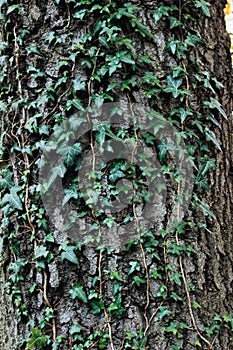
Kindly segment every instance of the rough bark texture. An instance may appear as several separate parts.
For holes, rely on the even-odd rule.
[[[122,248],[112,253],[100,253],[94,249],[84,247],[77,253],[80,264],[76,265],[65,260],[62,262],[57,256],[57,246],[65,240],[57,230],[53,231],[55,242],[46,244],[56,257],[40,272],[35,269],[33,259],[33,245],[29,242],[30,236],[21,219],[13,218],[9,229],[14,231],[21,241],[20,252],[10,252],[5,244],[3,249],[0,268],[0,348],[5,350],[18,349],[25,349],[30,327],[27,322],[32,319],[36,328],[45,316],[45,307],[53,307],[56,318],[54,323],[51,319],[43,329],[44,333],[51,336],[64,335],[64,339],[58,349],[70,350],[75,342],[69,331],[72,325],[76,323],[82,327],[82,333],[84,337],[98,330],[108,330],[108,320],[105,313],[94,315],[87,304],[70,298],[69,290],[76,285],[83,285],[86,291],[93,289],[93,277],[103,275],[103,295],[108,304],[112,303],[113,280],[103,270],[116,271],[123,277],[122,290],[122,301],[126,311],[120,316],[111,317],[111,331],[114,349],[124,349],[126,331],[135,334],[139,329],[143,333],[147,327],[146,313],[150,317],[159,307],[166,305],[168,301],[162,302],[155,298],[160,286],[157,280],[150,279],[150,302],[147,306],[146,285],[137,286],[130,284],[128,273],[129,261],[138,261],[143,265],[143,255],[139,245],[134,246],[128,251]],[[211,1],[211,17],[200,16],[195,29],[204,37],[204,44],[190,50],[190,60],[187,66],[192,83],[192,70],[191,59],[200,60],[208,73],[216,77],[225,87],[219,91],[218,98],[228,117],[228,122],[216,112],[221,128],[213,128],[223,152],[212,149],[212,157],[216,158],[216,171],[212,171],[209,177],[210,191],[200,194],[215,214],[216,219],[205,217],[191,207],[188,216],[190,221],[197,222],[201,220],[206,224],[211,233],[201,229],[189,232],[184,241],[194,247],[197,252],[188,257],[183,257],[182,262],[188,286],[194,285],[197,290],[190,292],[191,302],[197,301],[202,307],[193,310],[200,333],[209,325],[215,314],[230,315],[233,309],[233,284],[232,185],[233,181],[232,172],[233,167],[232,150],[232,94],[230,44],[225,28],[223,9],[225,5],[225,0]],[[79,43],[79,38],[91,31],[96,20],[95,16],[89,18],[90,22],[75,20],[72,16],[72,6],[65,1],[60,1],[59,7],[53,0],[43,1],[21,1],[21,8],[17,14],[10,14],[12,19],[1,28],[3,38],[9,35],[12,46],[9,50],[14,50],[14,31],[19,34],[19,29],[25,29],[29,31],[19,51],[19,72],[28,79],[22,79],[22,95],[32,101],[40,97],[40,88],[51,86],[60,75],[59,61],[66,61],[70,45]],[[193,328],[185,288],[170,284],[170,289],[175,291],[183,297],[183,302],[169,300],[169,310],[181,321],[186,322],[191,328],[183,330],[184,338],[178,339],[171,333],[163,331],[169,325],[171,319],[165,317],[160,321],[156,314],[146,332],[148,337],[146,345],[148,349],[155,350],[171,349],[174,344],[185,350],[194,349],[194,344],[198,337]],[[157,43],[147,40],[135,40],[136,53],[149,56],[153,60],[155,76],[166,80],[166,76],[177,64],[166,48],[166,44],[175,34],[168,29],[166,21],[155,25],[149,11],[162,4],[157,1],[140,1],[136,4],[142,7],[140,15],[141,20],[156,37]],[[10,276],[8,266],[15,260],[15,255],[19,255],[23,260],[30,256],[32,263],[22,267],[24,278],[19,284],[23,296],[23,300],[30,313],[19,321],[17,314],[17,308],[9,299],[9,290],[4,287]],[[53,115],[60,109],[64,109],[66,95],[62,96],[69,87],[69,82],[60,88],[60,101],[57,97],[47,103],[42,102],[27,110],[26,115],[28,121],[36,112],[48,117],[48,125]],[[213,350],[233,349],[232,332],[224,328],[214,334]],[[173,101],[168,101],[166,96],[161,96],[161,100],[157,101],[157,110],[166,115],[172,108]],[[10,111],[4,125],[16,135],[19,115],[15,117]],[[11,165],[16,168],[14,175],[15,185],[18,181],[17,176],[22,175],[24,161],[12,156]],[[139,87],[130,93],[133,100],[149,107],[149,103]],[[74,76],[85,79],[88,70],[77,61],[71,69]],[[45,75],[40,79],[28,77],[27,71],[30,66],[38,67]],[[13,63],[8,60],[9,85],[18,85]],[[38,170],[35,164],[30,169],[30,183],[38,184]],[[147,266],[150,271],[155,270],[159,264],[157,260],[147,258]],[[53,40],[49,46],[46,39],[52,30],[60,44],[55,45]],[[102,349],[97,341],[98,337],[84,349]],[[194,105],[198,108],[202,98],[196,91],[196,96],[191,96]],[[179,260],[169,256],[174,269],[179,271]],[[43,229],[38,229],[36,235],[39,242],[43,240]],[[118,100],[127,98],[120,92],[115,90]],[[28,292],[33,283],[37,284],[32,295]],[[25,139],[30,138],[30,142],[35,142],[32,135],[26,134]],[[101,87],[95,82],[93,89],[101,91]],[[39,54],[32,52],[35,44],[39,50]],[[202,350],[209,346],[200,340]],[[13,144],[12,138],[8,137],[9,149]],[[71,34],[65,28],[68,22]],[[52,345],[48,345],[43,349],[52,349]],[[134,349],[144,349],[142,344]],[[13,30],[13,20],[17,26]],[[33,195],[28,199],[33,202]],[[146,274],[142,267],[141,274]],[[162,249],[158,255],[163,256]],[[106,348],[111,349],[110,342]],[[13,100],[18,96],[11,96]],[[163,1],[168,5],[169,1]]]

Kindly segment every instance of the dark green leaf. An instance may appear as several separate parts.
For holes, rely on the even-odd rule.
[[[210,102],[208,101],[204,101],[203,104],[208,107],[212,109],[216,109],[215,108],[221,113],[223,117],[227,120],[228,118],[225,112],[222,108],[221,104],[214,98],[210,97]]]
[[[51,173],[52,173],[47,184],[46,185],[44,191],[48,190],[58,176],[62,178],[64,177],[66,170],[66,168],[64,164],[62,163],[52,168]]]
[[[64,162],[67,167],[71,167],[74,163],[76,159],[76,156],[81,153],[82,149],[80,143],[75,143],[71,145],[69,145],[69,143],[65,141],[64,143],[59,146],[58,153],[62,155],[62,158]]]
[[[171,313],[167,308],[166,306],[160,306],[158,307],[160,311],[159,311],[158,315],[158,319],[160,320],[167,316],[170,316],[171,314]]]
[[[167,85],[164,89],[165,92],[169,92],[172,93],[173,97],[176,98],[180,95],[180,90],[178,89],[181,85],[182,83],[182,79],[175,79],[171,76],[168,76],[167,79]]]
[[[129,276],[131,274],[135,271],[139,271],[140,269],[140,265],[138,261],[130,261],[129,264],[131,267],[128,273]]]
[[[149,37],[155,40],[156,40],[155,36],[149,31],[147,27],[140,22],[139,22],[137,18],[133,18],[132,20],[132,24],[137,26],[138,30],[143,37]]]
[[[21,5],[19,4],[17,5],[15,5],[9,6],[6,13],[7,15],[11,13],[17,9],[20,9],[21,7]]]
[[[196,0],[195,3],[195,7],[197,8],[201,8],[203,13],[208,17],[210,17],[210,12],[208,8],[210,5],[210,3],[205,1],[206,0]]]
[[[10,192],[10,193],[5,194],[5,195],[2,200],[3,205],[4,204],[9,203],[11,207],[16,209],[23,210],[22,203],[21,199],[20,198],[17,193],[21,190],[21,187],[19,186],[14,186],[16,187],[11,187]]]
[[[70,294],[72,299],[76,299],[77,298],[82,301],[86,303],[88,302],[87,296],[84,290],[83,291],[83,286],[75,286],[74,288],[70,290]]]
[[[7,105],[4,101],[0,100],[0,111],[4,111],[3,112],[7,111]]]
[[[3,188],[7,189],[11,188],[14,184],[12,178],[12,173],[7,169],[3,169],[1,173],[0,184],[0,189],[4,189]]]
[[[69,245],[63,247],[63,249],[64,250],[61,254],[61,260],[64,261],[65,259],[75,264],[78,264],[79,262],[74,250],[76,248],[72,246],[67,246]]]
[[[104,304],[102,300],[100,301],[94,300],[89,302],[92,308],[92,311],[94,315],[97,314],[101,313],[102,312],[104,308]]]
[[[110,276],[111,279],[115,279],[119,281],[123,281],[123,278],[120,276],[118,271],[113,271]]]
[[[45,246],[36,246],[35,249],[35,254],[34,259],[37,259],[43,257],[47,258],[46,257],[48,256],[49,252],[46,248]]]
[[[210,130],[206,127],[205,130],[206,140],[209,141],[211,141],[221,152],[221,148],[217,140],[216,136],[214,132]]]
[[[73,86],[75,90],[76,91],[85,90],[86,82],[81,80],[78,78],[76,79],[74,79],[73,82]]]

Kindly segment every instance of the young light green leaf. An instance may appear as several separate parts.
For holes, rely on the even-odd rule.
[[[31,335],[27,342],[26,350],[33,349],[37,349],[45,347],[47,344],[47,336],[43,335],[42,331],[39,329],[34,328],[34,329],[31,330]]]
[[[193,302],[193,307],[196,309],[201,308],[201,306],[198,302],[194,301],[196,302]]]

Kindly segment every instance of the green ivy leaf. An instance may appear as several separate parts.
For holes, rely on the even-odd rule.
[[[216,219],[216,217],[212,211],[210,210],[210,206],[206,203],[199,199],[197,195],[194,192],[194,199],[196,203],[197,207],[198,205],[199,207],[202,211],[205,216],[209,216],[213,218],[214,219]],[[204,227],[206,226],[201,226]]]
[[[7,104],[1,100],[0,101],[0,111],[6,112],[7,110]]]
[[[84,290],[83,291],[83,286],[77,286],[79,285],[75,286],[72,290],[71,288],[70,293],[72,299],[76,299],[77,298],[85,303],[89,302],[88,301],[87,296]]]
[[[183,300],[177,293],[173,292],[172,291],[170,297],[176,301],[182,301]]]
[[[69,110],[72,106],[76,108],[79,111],[84,111],[84,108],[80,99],[74,99],[72,100],[68,100],[66,104],[66,108]]]
[[[131,22],[134,27],[135,25],[138,29],[138,30],[143,37],[148,37],[154,40],[156,40],[155,36],[149,31],[147,27],[140,22],[139,22],[137,18],[135,17],[136,18],[132,18]]]
[[[62,158],[64,162],[67,167],[71,167],[74,163],[76,159],[76,156],[81,153],[82,149],[80,143],[74,143],[73,145],[69,145],[68,142],[64,141],[59,147],[58,153],[62,155]]]
[[[178,331],[177,328],[177,326],[175,322],[171,322],[169,326],[165,328],[165,332],[170,332],[174,334],[172,335],[176,335]]]
[[[216,108],[227,121],[228,119],[228,118],[225,112],[222,108],[221,104],[214,98],[210,97],[210,102],[208,101],[204,101],[203,104],[207,107],[212,108],[210,109],[214,109]]]
[[[86,83],[85,81],[81,81],[78,77],[77,79],[74,79],[73,82],[73,86],[75,91],[85,90]]]
[[[21,7],[21,5],[19,4],[17,5],[13,5],[8,7],[6,15],[7,14],[8,15],[17,9],[20,9]]]
[[[2,6],[8,2],[8,0],[0,0],[0,20],[4,19],[6,17],[4,15],[1,11]]]
[[[177,6],[175,5],[168,6],[164,6],[162,5],[152,12],[153,14],[153,18],[156,24],[163,16],[167,17],[169,16],[169,12],[176,11],[178,11],[179,10]]]
[[[127,56],[123,56],[125,57],[121,57],[121,61],[128,64],[134,65],[135,63],[135,61],[129,57]]]
[[[73,17],[76,18],[77,18],[81,20],[82,20],[88,11],[88,9],[82,9],[74,13]]]
[[[135,271],[139,271],[140,269],[140,265],[138,261],[130,261],[129,264],[131,267],[128,273],[129,276],[131,274]]]
[[[167,85],[164,89],[165,93],[166,92],[172,93],[173,97],[176,98],[180,95],[180,92],[178,88],[180,87],[182,83],[182,79],[175,79],[171,76],[168,76],[167,79]]]
[[[3,188],[7,189],[11,188],[14,184],[14,183],[12,179],[12,174],[9,170],[5,168],[5,169],[2,170],[0,181],[0,189],[5,189]]]
[[[123,281],[123,278],[120,276],[118,271],[113,271],[110,276],[111,279],[115,279],[119,281]]]
[[[9,203],[11,207],[16,209],[23,210],[22,203],[21,199],[20,198],[17,193],[21,190],[21,187],[19,186],[15,186],[10,189],[10,193],[5,194],[5,195],[2,200],[3,205],[4,204]]]
[[[158,319],[161,320],[164,318],[164,317],[172,315],[171,314],[171,313],[167,308],[166,306],[160,306],[158,307],[160,311],[158,314]]]
[[[173,111],[175,112],[174,114],[178,113],[177,114],[179,115],[181,122],[181,123],[185,123],[184,122],[188,116],[194,115],[193,114],[193,113],[191,109],[187,108],[182,108],[182,107],[178,110]]]
[[[75,251],[75,247],[73,246],[72,246],[66,245],[68,246],[63,246],[62,249],[65,250],[61,253],[61,257],[62,263],[65,259],[75,264],[78,264],[79,262],[79,261],[76,255],[74,249]]]
[[[178,272],[174,272],[170,277],[171,281],[174,281],[177,285],[181,286],[182,285],[181,274]]]
[[[45,184],[43,191],[46,192],[50,187],[58,176],[62,178],[64,177],[66,170],[66,168],[64,164],[62,163],[52,168],[51,173],[52,173],[47,184]]]
[[[109,84],[106,90],[107,92],[113,90],[118,84],[119,86],[119,82],[113,82]]]
[[[65,194],[65,195],[62,202],[62,206],[64,206],[71,198],[78,199],[79,197],[78,189],[77,185],[73,184],[73,185],[69,187],[70,188],[64,190]]]
[[[101,313],[104,308],[104,303],[101,299],[101,301],[93,300],[94,301],[90,301],[90,304],[92,308],[92,311],[94,315],[97,314]]]
[[[205,0],[200,0],[195,1],[195,7],[197,8],[201,8],[203,13],[208,17],[210,17],[210,12],[208,8],[210,5],[210,3],[205,1]]]
[[[35,249],[35,254],[34,259],[37,259],[42,257],[46,258],[49,254],[49,252],[46,248],[45,246],[36,246]]]
[[[213,131],[209,130],[210,129],[206,127],[205,130],[206,139],[207,141],[211,141],[221,152],[222,150],[217,140],[215,133]]]
[[[39,329],[35,328],[31,330],[31,335],[27,342],[26,350],[38,348],[42,348],[48,344],[47,337],[48,336],[43,335],[42,331]]]
[[[169,17],[170,23],[170,29],[174,28],[181,25],[183,23],[181,21],[174,17]]]
[[[113,312],[113,316],[115,313],[117,316],[121,316],[124,311],[126,310],[122,305],[122,298],[121,294],[118,294],[114,301],[114,302],[111,303],[108,308],[108,311]]]
[[[48,35],[46,36],[45,40],[47,43],[47,40],[50,45],[52,41],[56,39],[56,35],[54,31],[50,31]]]
[[[167,16],[169,15],[170,7],[166,6],[160,6],[159,8],[154,11],[153,12],[153,18],[155,23],[157,23],[163,16]]]
[[[27,47],[26,46],[26,50],[28,55],[33,54],[41,55],[41,54],[38,49],[36,45],[32,45]]]
[[[172,54],[175,54],[178,46],[180,44],[180,40],[173,40],[169,42],[168,41],[167,48],[169,48]]]
[[[79,333],[82,331],[82,327],[81,327],[77,324],[72,324],[71,328],[70,328],[69,332],[71,335]]]
[[[190,46],[193,46],[194,47],[199,44],[203,44],[203,39],[196,35],[188,33],[186,40],[185,38],[185,43]]]
[[[140,284],[142,284],[146,283],[146,279],[140,277],[136,275],[136,276],[131,277],[133,278],[133,282],[138,286],[140,286]]]
[[[181,350],[181,346],[177,345],[172,345],[172,350]]]

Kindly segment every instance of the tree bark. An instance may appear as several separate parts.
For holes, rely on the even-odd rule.
[[[135,25],[136,32],[131,32],[130,17],[122,17],[121,23],[115,18],[116,27],[121,25],[123,35],[132,41],[137,56],[148,56],[149,63],[143,62],[138,70],[127,71],[127,61],[111,75],[106,74],[101,82],[93,77],[106,56],[97,56],[108,47],[99,41],[89,44],[96,47],[90,66],[86,65],[87,51],[82,51],[80,41],[86,34],[92,34],[99,19],[108,20],[102,6],[112,3],[107,1],[93,2],[84,1],[82,7],[76,7],[76,1],[39,1],[33,0],[10,4],[3,1],[1,23],[1,40],[7,43],[2,52],[2,75],[1,100],[6,104],[1,108],[3,115],[1,122],[3,139],[1,164],[2,179],[8,168],[13,175],[13,186],[22,186],[18,193],[22,204],[10,209],[3,202],[1,233],[2,255],[0,265],[0,345],[2,349],[32,349],[32,329],[41,331],[42,343],[34,347],[40,349],[152,349],[233,349],[233,302],[232,287],[233,273],[232,196],[233,170],[232,147],[232,75],[229,38],[225,28],[224,13],[225,1],[209,1],[210,16],[205,16],[200,8],[179,1],[171,2],[178,7],[173,13],[177,21],[189,21],[190,33],[200,35],[205,42],[191,46],[180,59],[168,49],[168,43],[173,40],[185,41],[186,33],[182,25],[172,27],[169,17],[163,17],[156,24],[151,14],[160,6],[172,6],[170,1],[130,1],[141,9],[136,11],[139,20],[155,38],[140,34],[140,26]],[[123,246],[112,251],[107,249],[100,250],[85,245],[72,251],[79,263],[73,263],[68,259],[61,259],[62,246],[68,240],[73,246],[77,243],[64,236],[48,219],[43,211],[44,206],[38,191],[39,161],[42,155],[44,145],[61,119],[70,117],[75,110],[74,105],[68,106],[67,101],[80,101],[86,109],[90,101],[90,95],[105,93],[109,83],[119,82],[123,73],[129,78],[136,75],[137,83],[126,90],[116,87],[111,91],[114,101],[122,101],[131,105],[142,104],[147,108],[154,109],[169,120],[174,109],[190,107],[201,114],[203,123],[216,135],[221,151],[205,138],[205,131],[200,131],[192,122],[197,116],[189,117],[182,127],[176,119],[175,127],[181,132],[193,129],[197,136],[187,138],[187,143],[196,147],[193,157],[196,165],[200,169],[204,158],[215,159],[215,168],[210,169],[206,175],[209,191],[194,186],[194,192],[210,209],[215,217],[203,213],[197,205],[191,203],[186,214],[187,232],[179,238],[174,232],[163,237],[158,229],[154,228],[153,235],[158,244],[153,257],[147,249],[149,241],[137,241],[127,248]],[[148,97],[140,79],[148,69],[166,88],[167,78],[178,66],[188,73],[181,76],[183,89],[189,90],[190,94],[181,101],[165,91]],[[213,96],[221,105],[227,116],[227,121],[218,108],[211,109],[217,123],[212,123],[202,101],[209,101],[209,96]],[[196,78],[199,69],[203,79],[208,75],[223,84],[223,88],[216,88],[214,93]],[[171,192],[166,203],[159,210],[166,213],[154,226],[161,228],[169,214],[169,200],[173,196],[176,186],[170,182]],[[173,241],[179,246],[193,247],[190,254],[169,254],[167,248]],[[129,272],[132,262],[138,262],[140,268],[133,273],[134,277],[138,275],[144,282],[134,283]],[[89,300],[84,296],[72,297],[76,286],[82,286]],[[108,308],[121,295],[120,307],[115,313]],[[1,184],[1,201],[11,189]],[[89,9],[83,18],[77,15],[77,9]],[[118,2],[108,11],[124,7],[124,2]],[[39,247],[46,247],[46,251],[38,258]],[[95,4],[101,6],[97,11],[89,11]],[[157,278],[152,277],[154,271],[162,276]],[[73,80],[80,84],[74,89]],[[85,82],[85,87],[81,87],[80,82]],[[113,20],[107,28],[113,26]]]

